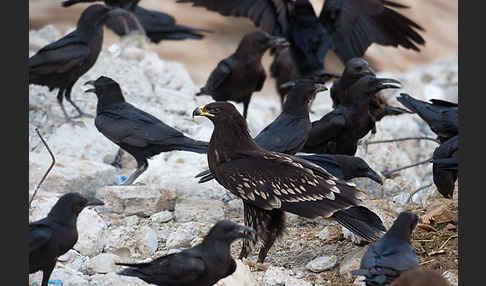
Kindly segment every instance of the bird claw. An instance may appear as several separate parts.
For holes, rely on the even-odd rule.
[[[84,113],[81,113],[78,115],[74,117],[73,118],[75,119],[84,117],[89,118],[95,118],[95,116],[87,113],[82,112]]]
[[[265,266],[263,263],[257,262],[256,263],[246,260],[247,259],[241,261],[248,266],[256,269],[262,271],[266,271],[268,268],[268,266]]]

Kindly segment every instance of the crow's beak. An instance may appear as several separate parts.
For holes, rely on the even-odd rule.
[[[215,115],[204,111],[204,107],[206,106],[201,106],[197,108],[193,111],[192,116],[194,119],[194,116],[200,116],[211,117],[215,117]]]
[[[89,85],[93,86],[95,85],[95,81],[94,80],[90,80],[92,81],[89,81],[83,84],[85,85]],[[90,92],[95,93],[96,89],[94,88],[89,89],[84,91],[86,93]]]
[[[295,87],[296,83],[295,81],[289,81],[287,82],[286,82],[280,85],[280,88],[284,88],[284,89],[288,88],[292,88]]]
[[[386,78],[377,78],[377,84],[374,92],[377,92],[385,89],[389,89],[392,88],[397,89],[401,88],[401,84],[398,80]]]
[[[270,45],[272,48],[275,47],[286,47],[290,45],[288,41],[285,38],[281,37],[272,37],[270,40]]]
[[[97,206],[104,205],[104,202],[100,200],[95,198],[92,198],[88,201],[87,206]]]
[[[371,169],[370,169],[366,172],[365,176],[380,184],[381,185],[383,185],[383,181],[381,176],[378,173]]]
[[[329,89],[323,84],[319,83],[318,83],[314,83],[314,87],[316,94],[322,91],[325,91]]]

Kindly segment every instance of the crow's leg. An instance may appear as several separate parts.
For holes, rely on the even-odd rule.
[[[63,97],[64,89],[62,88],[60,88],[57,95],[57,99],[63,113],[67,121],[71,121],[71,120],[66,111],[63,104]]]
[[[243,116],[246,120],[247,116],[247,115],[250,99],[251,97],[246,98],[248,99],[243,100],[244,109],[243,110]]]
[[[138,167],[137,168],[122,185],[129,185],[133,184],[134,181],[148,168],[148,164],[147,160],[144,159],[144,161],[138,163]]]
[[[123,151],[122,148],[119,148],[114,160],[111,164],[113,166],[119,169],[121,169],[122,168],[121,161]]]
[[[52,272],[55,266],[55,262],[48,268],[43,270],[43,274],[41,286],[48,286],[48,282]]]
[[[94,118],[94,116],[83,112],[72,100],[71,98],[71,94],[72,86],[70,86],[66,89],[65,94],[65,96],[68,101],[69,102],[70,102],[73,107],[78,111],[79,115],[73,118],[85,117]]]

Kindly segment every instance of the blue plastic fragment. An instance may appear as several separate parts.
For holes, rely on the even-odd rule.
[[[118,175],[116,176],[117,180],[118,185],[119,184],[123,184],[128,178],[127,176],[122,175]]]
[[[63,284],[61,280],[49,280],[48,283],[49,285],[62,286],[63,286]],[[30,285],[39,285],[39,283],[38,282],[34,282]]]

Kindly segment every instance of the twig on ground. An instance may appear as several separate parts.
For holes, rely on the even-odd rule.
[[[54,155],[44,139],[40,133],[38,128],[35,129],[35,130],[38,135],[48,151],[52,159],[52,162],[50,166],[46,172],[43,176],[41,180],[37,185],[31,198],[29,202],[29,210],[31,206],[31,204],[39,189],[41,185],[47,176],[48,174],[54,166],[55,164],[55,159]]]

